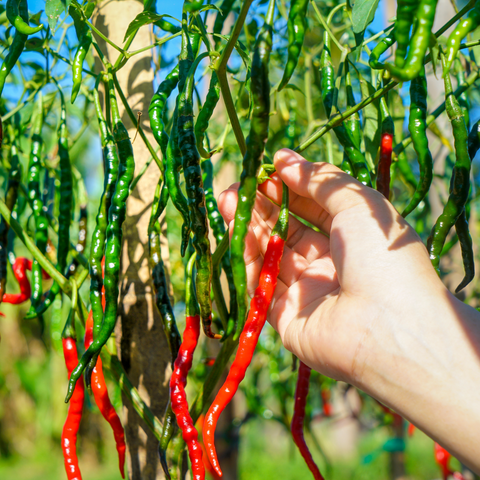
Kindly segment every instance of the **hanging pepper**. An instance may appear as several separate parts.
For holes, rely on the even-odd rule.
[[[468,137],[468,150],[469,156],[472,162],[480,147],[480,120],[474,124],[470,130]]]
[[[104,314],[102,305],[103,291],[103,276],[102,259],[104,258],[105,250],[106,233],[108,222],[108,214],[112,199],[115,193],[115,188],[118,177],[119,160],[117,152],[116,144],[104,115],[99,95],[98,88],[100,77],[98,77],[95,87],[93,91],[95,108],[97,116],[98,125],[103,153],[104,175],[104,188],[100,202],[96,218],[96,224],[93,232],[92,237],[89,261],[90,285],[90,299],[94,322],[93,333],[93,339],[97,338],[101,330]],[[105,88],[106,95],[105,102],[108,105],[110,98],[109,88]]]
[[[166,77],[164,81],[160,83],[159,87],[152,98],[148,111],[150,120],[150,125],[155,139],[161,148],[162,153],[164,160],[167,156],[167,148],[169,137],[165,130],[165,124],[163,119],[168,99],[178,83],[179,77],[179,68],[178,64]]]
[[[445,449],[435,442],[434,447],[435,460],[442,470],[443,480],[447,480],[449,476],[453,476],[455,480],[464,480],[464,476],[459,472],[455,472],[451,469],[449,465],[451,457],[451,454]]]
[[[331,41],[330,36],[327,30],[324,30],[323,37],[324,44],[320,59],[320,79],[321,95],[327,118],[330,117],[334,99],[335,81],[335,72],[332,61],[331,52]]]
[[[18,190],[21,180],[21,165],[19,161],[18,152],[14,133],[12,128],[11,142],[12,141],[10,152],[10,166],[8,176],[8,181],[5,196],[5,202],[9,210],[13,212],[18,199]],[[7,278],[7,252],[9,225],[2,216],[0,223],[0,303],[2,301],[6,286]]]
[[[459,292],[473,280],[475,276],[475,258],[473,250],[473,242],[469,231],[469,227],[465,207],[455,223],[455,227],[461,249],[463,263],[465,271],[465,275],[462,281],[455,289],[455,293]]]
[[[45,254],[48,238],[48,221],[45,214],[44,206],[42,200],[40,184],[42,171],[43,170],[41,157],[43,148],[42,129],[44,121],[43,108],[43,101],[41,91],[38,98],[36,116],[33,123],[30,159],[28,169],[27,183],[28,199],[32,209],[35,221],[35,243],[42,254]],[[40,303],[43,291],[42,282],[42,269],[37,261],[34,259],[32,269],[32,278],[33,288],[31,300],[34,310]]]
[[[303,44],[307,25],[307,12],[309,1],[307,0],[291,0],[290,9],[287,23],[288,37],[288,56],[286,65],[283,76],[278,87],[278,91],[281,91],[288,83],[292,76],[297,65]]]
[[[28,259],[21,257],[15,259],[13,266],[13,272],[15,277],[19,284],[20,288],[20,294],[9,294],[7,293],[3,294],[3,302],[17,305],[22,303],[30,299],[31,293],[31,287],[26,272],[29,268],[29,261]]]
[[[0,97],[1,97],[7,76],[15,65],[21,54],[22,53],[28,38],[28,34],[23,34],[20,30],[16,29],[12,43],[8,49],[8,53],[5,57],[1,67],[0,68]],[[28,8],[26,0],[22,0],[18,6],[18,11],[19,15],[24,22],[28,24]],[[12,2],[16,0],[9,0]]]
[[[390,198],[390,171],[392,159],[392,151],[394,131],[394,123],[389,111],[385,97],[380,98],[381,130],[381,134],[380,155],[379,160],[376,186],[378,191],[384,195],[387,200]]]
[[[103,372],[102,361],[98,356],[95,368],[92,372],[91,382],[92,390],[96,404],[105,420],[110,424],[113,432],[119,459],[119,467],[122,478],[125,478],[124,468],[126,447],[124,430],[120,420],[110,400]],[[90,311],[85,327],[85,336],[84,343],[86,349],[90,346],[93,340],[93,312]]]
[[[459,50],[461,42],[467,35],[475,30],[480,24],[480,1],[477,1],[472,9],[468,14],[466,18],[460,20],[456,27],[451,33],[448,38],[446,46],[446,53],[445,51],[446,60],[444,72],[446,76],[450,70],[451,66],[455,59]]]
[[[78,463],[76,447],[77,439],[77,435],[82,417],[84,398],[84,388],[83,379],[76,384],[68,410],[67,417],[62,431],[61,442],[63,453],[66,472],[68,480],[81,480],[82,478]],[[73,325],[73,310],[69,315],[62,334],[62,343],[64,356],[69,378],[78,361],[77,350]]]
[[[465,124],[464,115],[463,111],[454,95],[449,73],[444,77],[445,89],[445,101],[447,114],[451,122],[454,137],[456,161],[453,170],[449,196],[443,212],[437,220],[427,241],[427,248],[429,252],[431,261],[437,272],[439,268],[440,255],[447,236],[451,228],[456,222],[464,209],[468,198],[470,183],[469,177],[470,175],[471,161],[468,153],[468,131]],[[442,55],[442,61],[445,65],[445,57]]]
[[[428,193],[433,177],[433,160],[428,145],[426,117],[427,119],[427,83],[424,68],[417,77],[410,83],[410,102],[409,130],[412,138],[413,146],[417,155],[420,172],[420,178],[413,196],[409,203],[402,213],[404,218],[415,209]]]
[[[210,247],[208,236],[208,225],[200,162],[200,156],[197,150],[194,131],[193,98],[194,76],[195,65],[193,66],[186,79],[184,87],[178,98],[178,121],[177,125],[179,138],[179,145],[182,155],[183,167],[188,203],[190,222],[190,228],[193,233],[192,242],[196,252],[196,266],[197,270],[196,279],[197,296],[200,307],[200,311],[204,333],[211,338],[221,338],[219,334],[214,334],[211,329],[211,300],[210,296],[212,272],[212,263]],[[183,24],[183,36],[187,37],[186,24]]]
[[[208,159],[212,156],[214,152],[209,152],[205,150],[204,143],[205,133],[208,128],[210,119],[217,104],[220,97],[220,89],[216,72],[212,72],[210,83],[205,101],[198,115],[197,120],[195,123],[195,131],[196,145],[201,158]]]
[[[72,373],[69,384],[66,401],[70,399],[76,382],[91,359],[98,354],[111,335],[115,327],[117,317],[118,305],[120,260],[122,247],[122,227],[126,214],[126,206],[130,185],[133,178],[135,165],[132,146],[126,129],[122,122],[116,99],[112,73],[109,64],[108,82],[110,106],[114,128],[113,133],[119,157],[118,179],[115,186],[115,192],[112,198],[108,216],[109,220],[106,235],[105,258],[105,275],[104,284],[106,300],[105,311],[100,332],[91,345],[83,355],[77,366]]]
[[[287,186],[283,185],[282,203],[278,219],[271,233],[264,257],[264,261],[259,278],[259,284],[251,301],[247,322],[240,336],[238,350],[225,382],[217,394],[205,417],[203,436],[204,443],[210,463],[220,477],[222,472],[218,462],[214,441],[215,428],[221,413],[232,399],[245,375],[246,370],[251,362],[257,342],[266,319],[275,289],[280,268],[280,264],[288,232],[288,212],[289,196]]]
[[[312,473],[315,480],[325,480],[315,463],[306,443],[304,437],[304,425],[306,401],[309,389],[309,383],[311,368],[300,362],[298,377],[295,394],[295,399],[294,412],[291,424],[291,430],[294,441],[298,448],[308,467]]]
[[[397,5],[396,20],[395,24],[397,47],[395,53],[395,65],[401,69],[405,63],[405,58],[410,41],[410,31],[414,22],[417,12],[419,9],[419,2],[415,0],[398,0]]]
[[[410,41],[407,57],[401,67],[386,62],[385,69],[390,72],[393,77],[399,81],[403,82],[412,80],[422,71],[425,54],[430,43],[430,39],[438,0],[421,0],[415,15],[417,21],[417,25]],[[398,30],[396,32],[397,42],[400,34]]]
[[[251,79],[251,89],[253,105],[250,132],[247,138],[247,148],[243,161],[233,232],[231,240],[231,258],[234,282],[237,293],[237,323],[234,338],[237,339],[240,335],[244,325],[247,308],[247,287],[246,270],[244,256],[246,234],[251,220],[252,212],[256,196],[257,174],[263,157],[265,144],[268,137],[268,132],[270,108],[270,87],[268,75],[270,53],[272,45],[272,28],[274,9],[274,2],[270,1],[264,25],[255,44],[252,62]]]
[[[192,466],[193,478],[196,480],[204,480],[205,474],[202,456],[202,449],[198,440],[198,433],[194,425],[191,417],[189,413],[185,390],[188,373],[192,366],[193,356],[198,341],[200,330],[200,314],[195,296],[195,288],[193,276],[193,270],[195,259],[194,253],[188,263],[187,269],[186,292],[186,324],[182,343],[175,361],[170,383],[170,394],[172,409],[175,414],[178,424],[182,432],[183,439],[187,445]]]
[[[7,18],[11,24],[16,30],[22,34],[27,35],[31,35],[37,33],[43,29],[43,24],[36,27],[31,27],[28,22],[28,6],[26,0],[7,0],[6,5],[6,14]],[[25,16],[25,11],[27,13]]]
[[[77,10],[81,7],[72,5],[69,8],[69,12],[74,21],[74,26],[79,44],[74,56],[72,70],[73,68],[72,75],[73,83],[71,95],[71,103],[74,103],[81,87],[82,77],[83,63],[92,43],[92,34],[90,29],[84,20],[83,15],[85,15]]]
[[[379,69],[383,70],[385,67],[385,65],[379,61],[381,55],[387,51],[395,42],[395,29],[392,29],[378,42],[371,52],[369,59],[369,64],[371,68],[375,69]]]

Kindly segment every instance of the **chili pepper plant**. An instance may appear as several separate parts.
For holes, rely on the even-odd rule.
[[[474,160],[480,145],[478,46],[475,33],[480,23],[480,1],[471,0],[464,6],[452,1],[454,12],[442,27],[433,29],[438,0],[398,0],[395,18],[387,19],[384,5],[377,0],[347,2],[304,0],[236,0],[167,2],[143,0],[139,13],[125,20],[123,42],[113,42],[97,16],[101,4],[93,0],[8,0],[0,6],[0,147],[0,297],[2,345],[8,342],[8,318],[17,318],[28,346],[37,341],[46,359],[63,356],[67,369],[51,391],[50,402],[65,398],[63,433],[48,438],[64,458],[66,478],[88,478],[79,439],[92,433],[81,425],[96,407],[107,422],[117,451],[120,476],[131,475],[132,456],[119,394],[127,408],[134,409],[154,436],[164,477],[183,479],[190,468],[195,480],[222,477],[222,457],[217,455],[216,423],[238,390],[246,405],[230,429],[231,448],[237,451],[244,425],[252,419],[279,424],[306,463],[302,478],[339,478],[326,429],[318,437],[320,421],[331,426],[347,417],[366,430],[388,429],[388,438],[382,448],[390,458],[390,478],[399,478],[409,472],[407,426],[401,417],[359,391],[354,406],[349,399],[353,388],[322,376],[290,355],[266,322],[288,238],[289,194],[286,185],[253,299],[248,294],[244,252],[258,185],[276,173],[271,159],[279,148],[289,147],[313,162],[329,162],[386,197],[418,232],[440,277],[461,299],[477,308],[480,285],[476,278],[478,215],[478,170]],[[166,356],[172,372],[156,372],[168,388],[158,394],[166,407],[164,415],[155,415],[135,384],[114,340],[123,298],[125,226],[133,218],[128,206],[143,176],[154,170],[158,182],[145,211],[149,219],[141,256],[148,260],[148,283],[162,323]],[[147,55],[153,74],[152,94],[138,114],[119,78],[139,54]],[[229,165],[240,188],[235,217],[230,232],[218,209],[219,185]],[[461,468],[447,466],[437,444],[435,452],[444,478],[462,478]],[[140,30],[150,29],[152,41],[134,50],[131,45]],[[11,455],[16,443],[2,437],[3,408],[0,411],[0,449]],[[132,143],[137,142],[151,155],[147,163],[136,160]],[[28,347],[18,354],[26,362]],[[29,390],[21,375],[20,390]],[[435,459],[433,440],[429,460]]]

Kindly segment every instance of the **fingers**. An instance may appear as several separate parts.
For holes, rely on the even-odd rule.
[[[331,219],[327,216],[334,217],[344,211],[359,205],[373,204],[387,206],[388,203],[383,196],[374,190],[364,186],[350,176],[334,166],[326,163],[310,163],[300,155],[288,149],[282,149],[275,154],[275,166],[278,174],[291,190],[300,197],[313,200],[329,215],[326,215],[317,209],[313,214],[318,217],[315,225],[322,229],[328,229],[331,224]],[[298,200],[301,208],[311,204]],[[297,211],[304,218],[304,214],[311,215],[307,212]]]

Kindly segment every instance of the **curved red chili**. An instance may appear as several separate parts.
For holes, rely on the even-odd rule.
[[[306,365],[302,362],[300,362],[298,377],[295,394],[295,398],[294,413],[291,424],[291,430],[294,441],[313,475],[315,480],[325,480],[319,469],[315,463],[306,443],[304,437],[304,425],[306,401],[309,389],[309,381],[311,372],[311,368]]]
[[[183,336],[183,340],[180,346],[170,381],[170,392],[171,406],[176,418],[184,440],[187,445],[192,468],[193,478],[196,480],[204,480],[205,476],[205,470],[203,462],[202,448],[198,439],[198,433],[194,425],[188,409],[188,405],[186,397],[185,388],[188,373],[192,365],[193,356],[198,340],[200,332],[200,314],[195,294],[195,287],[192,277],[195,260],[195,255],[192,255],[188,263],[187,269],[186,292],[186,324]]]
[[[434,450],[436,463],[440,466],[442,470],[443,480],[447,480],[449,476],[453,476],[457,480],[465,480],[463,475],[459,472],[455,472],[450,468],[449,463],[451,458],[451,454],[445,449],[437,443],[435,442],[434,446]]]
[[[380,153],[380,157],[378,167],[377,186],[377,190],[384,195],[387,200],[389,199],[390,191],[390,170],[392,159],[393,134],[389,133],[382,133],[381,138]]]
[[[19,284],[20,288],[20,294],[7,294],[7,293],[3,295],[3,302],[13,304],[20,304],[30,299],[31,293],[31,289],[29,280],[27,276],[26,271],[30,261],[30,269],[31,267],[31,261],[27,259],[22,257],[23,258],[16,258],[13,267],[13,271],[16,278]]]
[[[120,419],[111,403],[103,373],[102,360],[98,356],[95,368],[93,369],[91,379],[91,386],[95,401],[102,415],[110,425],[113,432],[119,459],[119,468],[122,478],[125,478],[125,471],[124,473],[126,448],[124,430]],[[90,311],[85,327],[85,348],[89,347],[93,340],[93,312]]]
[[[76,384],[69,406],[67,417],[62,431],[61,442],[64,458],[66,472],[68,480],[81,480],[82,478],[78,463],[76,448],[77,435],[82,416],[84,397],[84,386],[83,379]],[[65,361],[68,372],[68,377],[70,377],[72,371],[76,366],[78,362],[76,343],[74,338],[69,336],[66,338],[62,338],[62,342]]]

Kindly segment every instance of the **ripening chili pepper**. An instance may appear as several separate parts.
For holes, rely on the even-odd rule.
[[[17,305],[22,303],[30,299],[31,293],[31,289],[30,282],[27,276],[26,272],[29,266],[29,259],[18,257],[15,261],[13,265],[13,272],[15,277],[19,284],[20,290],[20,294],[11,294],[5,293],[3,296],[3,302]]]
[[[110,425],[113,432],[119,459],[119,467],[122,478],[125,478],[124,468],[126,447],[124,430],[120,420],[110,400],[103,372],[102,362],[100,355],[92,372],[91,383],[93,395],[96,403],[102,415]],[[84,340],[85,348],[89,347],[93,340],[93,312],[90,311],[85,327],[85,338]]]
[[[5,196],[5,202],[9,210],[13,211],[17,202],[19,185],[21,181],[21,165],[19,161],[17,146],[14,133],[13,135],[12,133],[10,153],[10,166],[8,176],[8,181]],[[8,238],[9,226],[3,217],[0,220],[0,303],[2,301],[6,286],[7,278],[7,258]]]
[[[93,333],[93,339],[98,338],[103,320],[102,294],[103,288],[103,276],[102,259],[104,258],[105,250],[106,233],[108,222],[108,214],[111,202],[115,192],[115,187],[118,177],[119,160],[115,141],[103,113],[98,90],[100,80],[99,76],[97,82],[93,91],[95,108],[97,116],[98,125],[103,153],[104,175],[104,188],[100,202],[96,218],[96,222],[92,237],[89,261],[90,285],[90,299],[94,322]],[[105,87],[106,99],[105,103],[109,103],[109,89]]]
[[[28,199],[34,215],[35,223],[35,243],[42,254],[45,254],[48,238],[48,220],[46,216],[42,199],[40,183],[43,169],[42,164],[42,152],[43,148],[42,129],[44,121],[42,92],[40,92],[38,98],[36,115],[33,120],[31,150],[28,168],[27,185]],[[34,259],[32,267],[32,284],[33,284],[31,301],[33,310],[40,304],[43,291],[42,280],[42,269],[38,262]]]
[[[427,83],[424,70],[423,68],[418,77],[411,81],[410,88],[410,111],[408,127],[412,138],[413,146],[417,155],[420,172],[420,177],[415,191],[409,203],[401,214],[404,218],[413,211],[425,197],[429,191],[433,176],[433,159],[429,149],[427,134],[427,125],[426,121],[427,115]]]
[[[63,453],[66,472],[68,480],[81,480],[82,478],[78,462],[76,447],[77,439],[77,435],[82,417],[84,398],[84,388],[83,379],[76,384],[68,410],[67,417],[62,431],[61,442]],[[65,361],[69,377],[76,365],[78,360],[76,343],[75,338],[75,333],[73,329],[73,314],[71,310],[62,334],[62,342]]]
[[[298,377],[295,394],[295,399],[294,412],[291,424],[291,431],[294,441],[298,448],[308,467],[312,473],[315,480],[323,480],[324,478],[314,461],[312,456],[305,441],[303,431],[304,427],[305,411],[306,401],[309,389],[309,383],[311,368],[300,362]]]
[[[183,89],[178,98],[178,127],[179,145],[182,155],[183,167],[190,219],[190,228],[193,234],[192,242],[196,252],[196,266],[197,270],[196,281],[197,296],[200,307],[200,312],[204,333],[211,338],[221,338],[219,334],[214,334],[211,329],[212,309],[210,296],[212,273],[212,262],[208,229],[207,214],[205,204],[205,193],[203,188],[202,175],[200,164],[200,157],[196,145],[194,130],[193,97],[195,67],[203,56],[203,53],[195,62],[187,77]],[[183,25],[183,37],[187,37],[186,30],[187,26],[186,21]]]
[[[201,157],[208,160],[214,152],[208,152],[204,146],[205,133],[207,130],[209,125],[209,121],[217,104],[220,97],[220,89],[216,72],[212,72],[209,87],[205,101],[195,123],[195,136],[197,149]]]
[[[450,70],[452,64],[456,57],[460,47],[461,42],[469,33],[474,31],[480,24],[480,1],[477,1],[472,9],[468,14],[466,18],[460,20],[456,27],[450,34],[447,41],[445,54],[446,60],[444,72],[444,76],[447,75]]]
[[[394,124],[387,105],[385,97],[380,98],[381,130],[381,134],[380,153],[378,166],[377,181],[376,186],[378,191],[384,195],[387,200],[390,198],[390,171],[392,159],[392,151],[394,131]]]
[[[43,29],[43,24],[36,27],[31,27],[28,22],[28,9],[27,0],[7,0],[6,5],[6,14],[9,21],[15,28],[19,33],[26,35],[31,35],[37,33]],[[26,10],[27,15],[23,14]]]
[[[405,58],[410,41],[410,31],[413,25],[416,14],[419,8],[419,2],[416,0],[398,0],[397,4],[396,19],[395,24],[397,47],[395,53],[395,65],[401,69],[405,63]]]
[[[220,11],[216,15],[213,30],[214,35],[215,49],[216,49],[221,39],[218,35],[222,33],[224,23],[231,11],[235,0],[224,0],[220,6]]]
[[[326,417],[328,417],[332,416],[333,412],[333,410],[332,405],[330,400],[331,398],[331,393],[329,389],[327,388],[322,388],[321,390],[322,404],[323,412]]]
[[[320,79],[321,95],[327,118],[330,117],[334,99],[335,81],[335,72],[331,55],[331,41],[330,36],[327,30],[324,30],[323,37],[324,44],[320,59]]]
[[[468,131],[465,123],[463,111],[454,95],[450,76],[449,74],[444,77],[446,110],[452,126],[455,146],[455,153],[456,159],[452,174],[453,179],[450,186],[450,191],[448,199],[442,213],[437,220],[427,241],[427,246],[432,264],[438,272],[441,251],[442,251],[446,238],[451,228],[456,222],[463,211],[468,198],[470,186],[470,173],[471,163],[468,151]],[[445,57],[442,55],[442,62],[445,63]]]
[[[266,320],[269,307],[275,290],[285,243],[287,238],[288,230],[288,210],[289,196],[287,187],[283,184],[283,193],[281,206],[278,219],[271,233],[264,257],[264,261],[259,278],[259,284],[251,301],[247,322],[240,336],[238,350],[225,382],[217,394],[206,415],[204,425],[203,438],[208,457],[213,468],[221,476],[222,472],[218,462],[214,442],[215,428],[220,415],[226,406],[232,399],[245,375],[247,369],[252,359],[261,331]]]
[[[246,140],[247,148],[243,161],[238,194],[238,199],[231,242],[231,258],[234,281],[237,293],[237,323],[234,338],[237,339],[240,335],[244,326],[247,309],[247,288],[246,269],[244,257],[245,240],[251,218],[256,195],[257,181],[256,177],[260,167],[268,134],[270,107],[269,60],[272,43],[272,27],[275,3],[270,1],[264,25],[258,36],[254,49],[251,74],[251,88],[253,108],[249,135]]]
[[[198,433],[194,425],[188,409],[188,405],[186,397],[185,388],[188,373],[192,366],[193,356],[198,341],[200,330],[200,314],[195,294],[195,286],[193,276],[195,258],[195,254],[193,254],[187,265],[187,274],[185,290],[186,292],[186,298],[185,302],[186,308],[186,324],[183,336],[183,340],[176,358],[170,382],[170,394],[172,409],[175,414],[178,424],[182,432],[182,437],[187,445],[192,468],[193,478],[196,480],[204,480],[205,474],[202,456],[202,449],[198,440]]]
[[[132,146],[127,130],[122,122],[116,99],[112,73],[109,64],[108,82],[110,106],[114,128],[113,134],[117,149],[119,158],[118,179],[115,186],[115,191],[111,201],[108,216],[108,224],[106,234],[105,257],[105,274],[104,283],[106,303],[101,329],[91,345],[83,355],[77,366],[72,373],[69,384],[66,401],[70,399],[76,382],[91,359],[98,354],[111,335],[115,327],[117,317],[118,305],[120,260],[122,247],[122,227],[126,214],[126,206],[130,185],[133,178],[135,165]]]
[[[408,53],[403,66],[401,67],[387,63],[385,65],[385,69],[390,72],[393,77],[399,81],[405,82],[414,79],[423,68],[424,58],[425,54],[430,43],[430,39],[438,0],[421,0],[415,15],[417,21],[417,25],[410,41],[409,46]],[[396,35],[398,39],[399,33],[397,30]]]
[[[371,68],[376,69],[384,69],[385,65],[379,61],[382,54],[386,52],[395,42],[395,29],[391,29],[377,44],[372,50],[369,59],[369,64]]]
[[[78,7],[71,5],[69,8],[69,12],[74,21],[74,26],[79,44],[74,56],[72,68],[72,77],[73,83],[71,95],[71,103],[74,103],[81,87],[82,77],[83,63],[92,43],[92,34],[90,29],[84,20],[82,14],[77,9]]]
[[[292,76],[297,65],[303,44],[307,25],[307,12],[309,1],[307,0],[291,0],[290,9],[287,23],[288,35],[288,57],[283,76],[278,87],[278,91],[281,91],[288,83]]]
[[[155,139],[161,148],[161,149],[164,160],[167,155],[167,148],[169,137],[165,130],[165,124],[163,119],[167,104],[168,99],[178,83],[179,77],[179,69],[178,64],[166,77],[164,81],[160,83],[159,87],[152,98],[148,111],[150,120],[150,125]]]
[[[21,54],[25,46],[28,36],[27,34],[21,33],[17,28],[14,37],[2,64],[0,68],[0,97],[1,97],[7,76],[15,65]],[[28,22],[28,8],[26,0],[22,0],[18,6],[19,16],[26,22]],[[14,1],[16,0],[9,0]]]
[[[76,251],[82,255],[86,246],[88,217],[87,210],[87,205],[80,206],[79,223],[78,240],[76,246]],[[69,278],[75,274],[79,265],[79,261],[75,258],[74,258],[67,269],[66,278]]]

